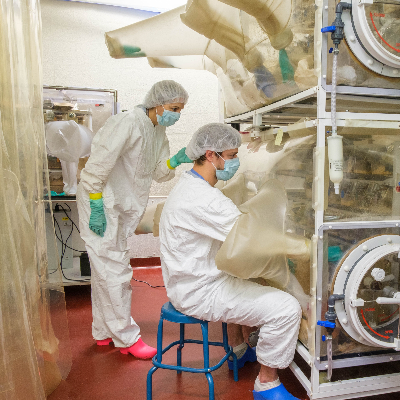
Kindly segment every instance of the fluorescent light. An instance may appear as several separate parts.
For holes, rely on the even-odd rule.
[[[116,6],[141,10],[155,12],[164,12],[186,4],[187,0],[69,0],[72,1],[76,1],[89,3],[96,4],[100,4]]]

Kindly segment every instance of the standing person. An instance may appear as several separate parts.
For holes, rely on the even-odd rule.
[[[118,114],[109,118],[93,139],[90,158],[82,172],[77,195],[81,237],[85,242],[91,265],[92,309],[93,318],[92,333],[98,345],[107,345],[112,342],[124,354],[131,354],[138,358],[146,359],[154,356],[157,350],[145,344],[141,339],[139,327],[131,317],[131,287],[132,269],[130,265],[127,238],[133,234],[146,208],[152,180],[163,182],[173,178],[175,168],[182,163],[192,162],[185,154],[185,147],[170,159],[169,143],[165,133],[167,127],[178,121],[182,110],[188,99],[188,94],[180,84],[170,80],[166,80],[154,84],[146,96],[143,105],[136,106],[133,111]]]
[[[288,367],[293,360],[301,318],[301,308],[296,299],[289,294],[274,288],[259,285],[253,282],[237,278],[217,269],[215,258],[219,249],[241,215],[236,205],[218,189],[214,187],[218,180],[230,180],[239,167],[238,151],[241,141],[240,134],[233,128],[227,125],[215,123],[203,126],[193,136],[186,150],[186,154],[195,162],[193,169],[184,173],[169,195],[162,212],[160,223],[161,256],[163,277],[168,297],[173,306],[180,312],[199,319],[211,321],[222,321],[231,324],[261,327],[256,352],[261,368],[255,383],[253,395],[255,400],[296,400],[279,381],[277,370]],[[240,362],[246,346],[241,335],[236,343],[230,342]]]

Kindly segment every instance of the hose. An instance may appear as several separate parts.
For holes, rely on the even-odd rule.
[[[337,63],[339,50],[336,47],[333,52],[333,56],[332,77],[332,81],[331,102],[331,112],[332,132],[332,136],[336,136],[337,134],[336,113],[336,99],[337,77]]]

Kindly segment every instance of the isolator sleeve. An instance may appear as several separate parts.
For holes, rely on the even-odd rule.
[[[287,199],[285,189],[278,180],[269,180],[263,185],[255,196],[243,204],[238,208],[242,213],[217,254],[215,261],[218,268],[234,276],[245,279],[262,277],[277,284],[281,287],[285,287],[289,280],[289,271],[286,258],[286,239],[284,233],[284,224],[287,205]]]

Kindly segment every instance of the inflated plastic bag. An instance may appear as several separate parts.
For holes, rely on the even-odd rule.
[[[286,259],[286,241],[284,233],[284,224],[287,205],[287,199],[284,187],[278,180],[269,180],[263,185],[255,196],[243,204],[239,208],[242,213],[217,254],[215,261],[218,269],[240,278],[245,279],[261,277],[277,284],[282,287],[286,286],[289,280],[289,271]]]

